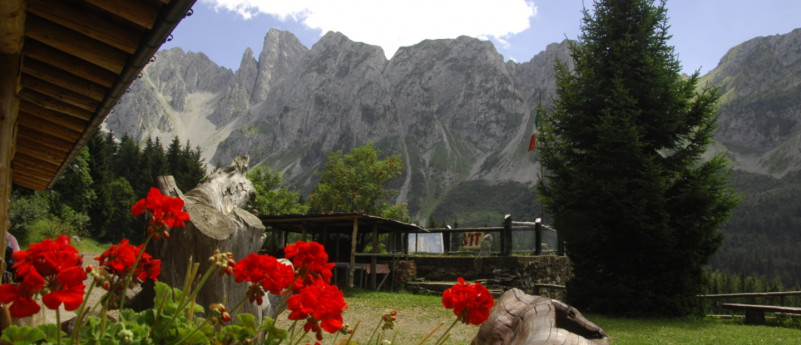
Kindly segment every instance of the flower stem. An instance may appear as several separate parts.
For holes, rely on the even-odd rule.
[[[418,344],[419,345],[421,345],[429,338],[440,328],[443,326],[443,323],[441,323],[437,326],[424,337]]]
[[[197,294],[200,290],[216,267],[217,266],[211,265],[210,266],[203,276],[200,281],[192,292],[191,296],[180,304],[176,310],[174,315],[170,319],[166,327],[164,328],[169,329],[179,316],[190,301],[193,301]]]
[[[185,341],[196,332],[202,328],[204,326],[210,322],[209,320],[205,320],[202,324],[194,328],[192,331],[188,333],[182,338],[174,344],[172,345],[177,345],[181,344]]]
[[[453,322],[445,331],[436,342],[435,345],[440,345],[446,340],[447,336],[452,328],[456,325],[459,320],[457,317]]]
[[[76,319],[74,333],[74,344],[79,345],[79,332],[83,322],[83,320],[88,312],[86,309],[86,307],[89,297],[96,284],[97,279],[93,277],[93,280],[88,289],[80,306],[77,310],[76,315]]]
[[[366,345],[370,345],[378,330],[382,323],[383,323],[383,319],[381,319],[377,324],[370,336],[370,337],[367,342]],[[376,344],[378,344],[378,340],[376,340]]]
[[[232,308],[230,314],[235,314],[244,304],[248,299],[248,296],[245,296],[239,301],[237,305],[235,305],[233,309]]]
[[[56,319],[56,326],[57,326],[56,330],[57,344],[61,345],[61,327],[60,329],[61,324],[60,311],[60,306],[55,309]]]

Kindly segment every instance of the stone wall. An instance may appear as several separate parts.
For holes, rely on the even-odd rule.
[[[568,258],[564,256],[546,255],[542,256],[521,256],[471,257],[432,257],[422,256],[410,257],[414,262],[416,272],[415,281],[420,282],[449,282],[456,281],[457,277],[462,277],[468,281],[479,281],[495,292],[507,290],[511,288],[518,288],[529,294],[538,295],[559,299],[563,297],[563,289],[546,286],[550,285],[563,285],[572,276],[572,269]],[[447,286],[447,284],[433,284],[429,286]]]

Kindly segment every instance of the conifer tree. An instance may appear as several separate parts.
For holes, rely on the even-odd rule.
[[[571,258],[575,277],[567,285],[567,302],[591,312],[637,315],[685,315],[695,311],[698,293],[703,290],[702,267],[721,244],[722,237],[718,230],[738,202],[728,185],[727,159],[722,155],[702,160],[715,128],[717,95],[715,90],[703,87],[697,92],[698,72],[686,78],[680,75],[681,67],[670,46],[665,1],[654,4],[654,0],[598,0],[593,13],[585,9],[579,42],[571,44],[571,55],[576,66],[571,70],[563,63],[557,64],[557,97],[553,111],[546,121],[540,148],[546,176],[539,183],[540,192]]]

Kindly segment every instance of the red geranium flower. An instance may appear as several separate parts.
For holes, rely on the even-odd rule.
[[[13,303],[9,309],[13,317],[24,317],[32,315],[40,310],[40,306],[34,301],[33,296],[41,291],[48,292],[41,298],[47,307],[53,309],[58,308],[62,302],[67,310],[74,310],[82,303],[85,286],[83,282],[86,278],[86,272],[81,268],[82,257],[78,251],[70,245],[70,237],[61,234],[56,240],[46,239],[41,242],[30,245],[28,250],[21,250],[13,254],[14,259],[18,261],[13,267],[17,269],[18,274],[21,278],[21,282],[16,284],[3,284],[0,288],[0,301],[7,303]]]
[[[44,278],[35,271],[31,271],[20,283],[12,284],[4,284],[0,285],[0,301],[7,304],[12,303],[9,308],[10,313],[12,317],[19,318],[30,316],[36,314],[42,308],[34,300],[32,296],[35,292],[40,290],[44,285]]]
[[[133,268],[134,272],[133,275],[139,282],[143,282],[149,278],[157,282],[157,277],[160,273],[160,260],[154,259],[148,253],[143,253],[138,264],[134,268],[133,267],[139,252],[143,250],[141,245],[137,247],[130,245],[127,239],[123,239],[119,245],[112,245],[110,248],[95,259],[99,261],[99,265],[112,274],[122,277],[126,276]]]
[[[305,285],[303,289],[289,297],[287,303],[287,307],[291,312],[287,319],[294,320],[306,320],[304,327],[305,332],[312,331],[316,333],[316,338],[322,341],[322,336],[321,329],[331,333],[337,332],[341,329],[343,324],[342,315],[343,310],[348,308],[344,298],[344,294],[334,285],[328,284],[317,278],[312,284]]]
[[[43,303],[50,309],[55,310],[63,303],[66,310],[71,311],[76,309],[82,304],[85,286],[83,282],[87,277],[86,272],[80,266],[74,266],[58,273],[56,277],[58,284],[53,286],[58,286],[60,289],[54,289],[49,293],[42,297]]]
[[[286,246],[284,250],[286,258],[291,259],[298,273],[299,280],[293,285],[293,292],[297,292],[305,285],[311,284],[317,279],[322,279],[324,283],[329,283],[332,276],[332,271],[334,263],[328,263],[328,256],[323,246],[316,242],[309,242],[299,241],[294,244]]]
[[[245,258],[236,263],[233,268],[233,272],[236,282],[249,281],[251,284],[248,294],[251,302],[256,301],[260,305],[262,302],[262,297],[266,291],[276,295],[282,294],[285,289],[289,287],[294,279],[294,272],[291,266],[279,262],[276,258],[266,254],[261,255],[252,253]]]
[[[167,196],[163,195],[157,188],[151,188],[146,198],[139,200],[136,204],[131,207],[131,214],[136,217],[148,211],[152,214],[148,230],[148,234],[155,232],[154,238],[158,239],[160,237],[169,238],[168,229],[175,227],[185,227],[185,221],[190,219],[189,215],[183,211],[184,202],[181,198]]]
[[[461,322],[475,325],[479,325],[488,319],[490,313],[490,309],[494,303],[493,298],[487,289],[479,283],[472,284],[466,283],[462,277],[459,277],[457,284],[443,292],[442,299],[443,306],[448,309],[453,309],[454,313]]]

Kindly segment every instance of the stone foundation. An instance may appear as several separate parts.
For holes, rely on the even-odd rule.
[[[567,257],[562,256],[544,255],[546,256],[521,256],[471,257],[434,257],[422,256],[410,257],[414,262],[416,273],[415,282],[449,282],[456,281],[457,277],[462,277],[468,281],[479,281],[493,291],[497,293],[513,288],[517,288],[529,294],[558,299],[564,298],[564,290],[554,286],[563,286],[572,274],[571,266]],[[409,290],[424,289],[430,289],[436,292],[443,286],[448,286],[448,284],[420,284],[412,287],[410,283]]]

